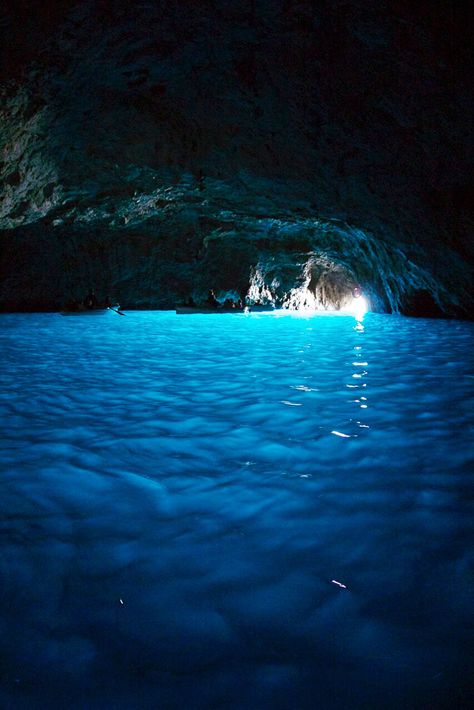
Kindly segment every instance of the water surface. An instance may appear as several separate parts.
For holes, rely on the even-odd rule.
[[[362,326],[349,316],[206,315],[178,316],[169,312],[130,312],[125,316],[63,318],[55,313],[0,316],[1,379],[0,526],[0,705],[5,708],[148,708],[171,709],[448,708],[469,706],[473,657],[472,624],[474,582],[472,452],[473,412],[472,323],[367,315]]]

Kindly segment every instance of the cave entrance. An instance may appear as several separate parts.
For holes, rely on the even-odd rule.
[[[352,312],[357,300],[359,311],[365,301],[362,295],[362,290],[352,270],[344,264],[333,260],[324,255],[286,254],[261,258],[257,266],[251,269],[250,284],[248,299],[254,303],[268,303],[292,310],[336,311]]]

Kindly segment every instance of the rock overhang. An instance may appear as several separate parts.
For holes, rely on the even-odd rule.
[[[65,3],[51,42],[36,65],[25,65],[22,79],[9,86],[1,115],[4,194],[0,207],[4,244],[2,302],[40,303],[65,297],[91,280],[129,303],[167,305],[188,292],[203,293],[210,286],[242,293],[259,272],[277,303],[295,302],[294,292],[310,294],[321,307],[341,301],[342,284],[361,283],[376,310],[412,312],[438,309],[440,314],[469,315],[469,208],[452,197],[464,192],[466,160],[461,146],[462,126],[450,121],[453,94],[448,98],[449,57],[437,55],[439,41],[428,29],[420,30],[417,13],[386,1],[376,12],[353,0],[346,15],[324,4],[315,9],[261,1],[250,13],[238,2],[232,11],[216,5],[216,14],[186,3],[186,16],[177,27],[175,5],[138,7],[134,16],[119,1],[106,24],[96,3]],[[63,265],[56,296],[40,290],[39,284],[48,284],[40,269],[51,268]],[[37,258],[37,242],[58,252]]]

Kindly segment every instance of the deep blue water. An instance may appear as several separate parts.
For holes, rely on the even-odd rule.
[[[0,707],[5,708],[140,708],[173,709],[456,708],[469,706],[473,668],[474,519],[473,510],[473,324],[369,314],[359,327],[351,316],[231,315],[178,316],[170,312],[130,312],[125,316],[63,318],[55,313],[0,316],[1,379],[0,416],[2,431],[0,491]]]

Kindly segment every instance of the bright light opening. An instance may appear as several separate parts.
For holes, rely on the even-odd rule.
[[[351,306],[353,313],[357,320],[362,320],[362,319],[368,310],[368,305],[367,300],[362,296],[353,299]]]
[[[356,320],[361,321],[368,310],[368,303],[366,299],[362,296],[354,297],[351,302],[344,308],[344,312],[348,313],[354,316]]]

